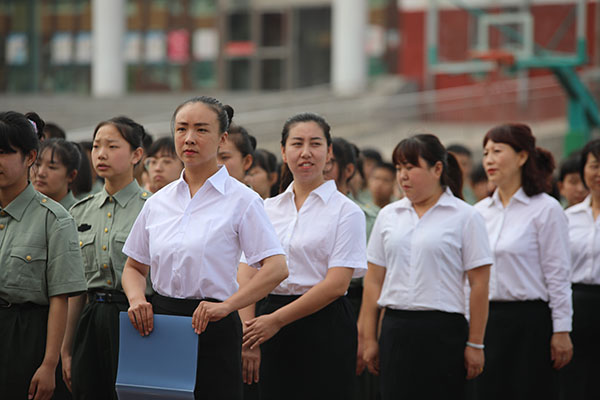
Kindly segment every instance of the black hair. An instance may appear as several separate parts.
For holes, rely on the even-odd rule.
[[[447,152],[451,152],[455,154],[468,156],[470,158],[472,157],[472,153],[468,148],[463,145],[459,144],[452,144],[446,147]]]
[[[79,142],[80,148],[83,150],[91,151],[93,147],[93,143],[94,142],[85,140]]]
[[[365,159],[369,159],[375,161],[376,163],[380,163],[383,162],[383,159],[380,152],[372,148],[365,148],[360,151],[360,154],[361,158]]]
[[[142,138],[142,146],[144,150],[144,151],[146,154],[153,143],[153,140],[154,142],[152,135],[146,132],[145,131],[145,135]]]
[[[60,138],[51,138],[43,141],[40,147],[39,154],[40,158],[45,150],[51,151],[51,162],[55,162],[55,156],[57,156],[59,161],[66,167],[68,175],[75,170],[79,170],[81,163],[81,152],[77,144]]]
[[[158,139],[152,143],[148,150],[147,155],[149,157],[154,157],[158,154],[162,152],[166,153],[174,158],[178,158],[176,152],[173,139],[170,137],[163,137]]]
[[[455,157],[447,151],[436,136],[432,134],[419,134],[403,140],[395,147],[393,154],[393,161],[395,165],[403,165],[409,163],[419,167],[419,158],[423,158],[429,167],[433,167],[437,162],[441,162],[443,170],[439,180],[442,187],[449,187],[454,195],[463,200],[462,191],[462,171]]]
[[[180,104],[175,110],[171,119],[171,130],[174,135],[174,128],[176,116],[181,108],[189,104],[198,103],[202,103],[209,107],[216,113],[219,124],[220,133],[227,132],[231,123],[234,113],[234,111],[232,107],[228,105],[224,105],[216,99],[208,96],[197,96],[199,97],[194,97]]]
[[[382,163],[378,163],[374,168],[375,169],[384,169],[392,173],[395,177],[396,172],[396,168],[395,167],[392,163],[386,162],[380,162]]]
[[[242,155],[242,158],[253,154],[257,144],[256,140],[253,136],[249,134],[247,130],[242,126],[234,124],[231,124],[228,130],[228,136],[227,140],[229,140],[233,143],[236,148]]]
[[[92,188],[92,174],[88,156],[81,143],[77,144],[77,148],[80,153],[80,163],[77,174],[73,182],[71,183],[70,188],[76,198],[82,194],[89,193]]]
[[[478,163],[473,169],[470,175],[470,180],[473,185],[482,182],[487,182],[488,178],[482,163]]]
[[[48,122],[49,123],[46,123],[43,132],[44,130],[45,138],[47,139],[56,138],[60,138],[65,139],[66,137],[66,133],[61,127],[54,123],[50,122]]]
[[[335,180],[339,180],[342,176],[344,169],[345,171],[346,166],[351,164],[355,166],[355,173],[356,171],[357,159],[355,149],[351,143],[344,139],[340,137],[335,137],[332,141],[332,152],[338,166],[338,176]],[[346,183],[352,178],[353,174],[352,176],[348,177]]]
[[[254,151],[253,158],[253,163],[251,168],[255,167],[259,167],[263,169],[268,173],[277,172],[277,159],[275,155],[269,151],[264,149],[258,149]]]
[[[289,132],[293,126],[299,123],[313,122],[317,124],[322,130],[328,146],[332,145],[332,140],[330,130],[331,130],[330,126],[323,117],[314,113],[306,112],[304,113],[296,114],[288,119],[284,124],[281,135],[281,146],[285,147],[287,140],[289,136]],[[281,170],[280,186],[279,188],[281,194],[289,185],[293,181],[293,177],[286,163],[283,163]]]
[[[528,157],[521,169],[521,177],[523,189],[527,196],[533,196],[540,193],[549,193],[552,189],[552,173],[555,167],[555,163],[552,154],[548,151],[536,146],[536,139],[533,135],[531,129],[528,125],[519,123],[514,123],[497,126],[488,131],[483,140],[483,148],[489,139],[497,143],[503,143],[512,147],[515,152],[524,151],[528,153]]]
[[[587,162],[590,153],[596,158],[599,163],[600,161],[600,139],[595,139],[590,141],[585,145],[581,151],[579,167],[579,172],[583,183],[586,189],[589,189],[585,181],[584,173],[585,165]]]
[[[32,151],[38,151],[40,142],[43,137],[44,122],[36,113],[30,112],[24,115],[20,113],[12,111],[0,112],[0,149],[7,153],[16,153],[20,151],[23,155],[27,155]]]
[[[275,173],[277,174],[277,180],[272,186],[270,190],[270,197],[276,196],[278,193],[279,184],[278,183],[280,175],[279,174],[279,167],[278,163],[277,158],[274,154],[267,150],[263,149],[256,149],[253,154],[253,162],[251,168],[258,167],[262,168],[266,171],[268,175]]]
[[[577,153],[572,154],[566,159],[561,162],[559,169],[558,182],[563,182],[566,176],[566,175],[570,174],[575,173],[579,174],[580,164],[580,155],[577,151]]]
[[[144,127],[131,119],[131,118],[124,116],[118,116],[105,121],[100,122],[96,127],[93,134],[93,138],[95,139],[97,133],[100,128],[106,125],[111,125],[115,127],[126,141],[130,144],[132,151],[134,151],[138,148],[143,148],[144,138],[146,134]]]

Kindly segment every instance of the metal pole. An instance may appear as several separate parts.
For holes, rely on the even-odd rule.
[[[96,97],[110,97],[124,95],[126,87],[124,53],[123,49],[125,29],[125,0],[92,0],[92,41],[93,45],[92,68],[92,94]]]

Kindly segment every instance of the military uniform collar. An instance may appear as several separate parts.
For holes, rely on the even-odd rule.
[[[9,203],[7,207],[2,210],[6,213],[19,222],[22,218],[24,213],[27,207],[30,203],[35,197],[37,193],[30,182],[25,189],[14,199]]]
[[[113,195],[108,194],[105,187],[98,193],[99,205],[100,209],[106,202],[110,202],[111,199],[114,199],[121,207],[125,207],[127,204],[141,189],[139,185],[135,179],[131,183]]]

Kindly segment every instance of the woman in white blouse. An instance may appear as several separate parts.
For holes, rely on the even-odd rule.
[[[573,295],[573,323],[572,340],[576,350],[571,363],[565,369],[565,376],[564,398],[570,400],[600,399],[600,385],[597,380],[600,375],[600,313],[600,223],[598,219],[600,212],[600,140],[596,139],[588,143],[581,152],[580,171],[583,183],[591,192],[584,201],[567,209],[566,213],[569,223],[569,234],[572,262],[571,278]]]
[[[559,203],[543,191],[549,190],[554,162],[551,154],[535,146],[535,138],[527,124],[508,124],[493,128],[486,135],[483,142],[484,150],[483,164],[488,178],[497,188],[493,195],[474,205],[485,219],[490,242],[494,255],[494,264],[490,279],[490,312],[486,334],[486,371],[476,380],[475,390],[481,399],[516,399],[551,398],[557,395],[557,371],[571,360],[573,350],[569,335],[572,315],[570,278],[570,261],[567,219]]]
[[[288,275],[281,246],[264,210],[262,201],[256,193],[230,176],[226,168],[217,164],[217,148],[226,138],[233,110],[210,97],[197,97],[184,102],[173,113],[172,124],[176,152],[183,162],[185,168],[180,178],[162,189],[145,204],[134,225],[123,249],[128,258],[123,274],[123,287],[130,304],[128,312],[132,324],[143,335],[151,334],[154,313],[192,316],[192,327],[199,336],[199,347],[195,398],[224,399],[242,399],[241,348],[242,336],[240,319],[236,311],[262,298]],[[249,264],[261,270],[239,291],[236,279],[238,261],[243,250]],[[147,275],[150,270],[154,294],[150,305],[144,295]]]
[[[484,364],[483,344],[488,308],[488,283],[490,266],[492,259],[483,220],[473,207],[461,200],[462,175],[456,159],[446,151],[435,135],[421,134],[401,141],[394,150],[393,160],[398,170],[398,179],[406,197],[385,207],[380,211],[372,231],[368,247],[369,268],[365,279],[359,331],[364,350],[364,357],[370,371],[380,375],[381,394],[383,400],[400,398],[463,399],[466,380],[474,377],[482,372]],[[464,316],[466,305],[464,289],[466,278],[471,286],[470,304],[470,326]],[[381,308],[385,308],[379,343],[377,339],[377,328]]]
[[[333,180],[324,181],[323,172],[326,163],[331,156],[331,139],[329,126],[323,118],[314,114],[306,113],[297,115],[287,120],[282,131],[282,157],[294,180],[279,196],[265,200],[265,209],[284,247],[289,269],[289,277],[273,290],[259,310],[259,316],[246,322],[247,326],[244,335],[244,344],[253,347],[260,344],[262,352],[260,375],[261,399],[297,399],[320,398],[345,400],[352,398],[357,346],[357,330],[351,306],[344,295],[353,275],[358,275],[366,269],[366,254],[365,217],[359,207],[337,190]]]

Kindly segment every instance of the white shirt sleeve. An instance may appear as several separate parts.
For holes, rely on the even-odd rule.
[[[385,215],[385,211],[383,209],[378,215],[376,219],[371,232],[367,249],[367,256],[368,262],[384,267],[387,265],[384,246],[383,236],[383,232]]]
[[[341,218],[337,227],[335,241],[332,253],[329,259],[328,268],[337,267],[346,267],[361,270],[366,270],[367,266],[366,261],[366,222],[364,213],[357,207],[355,211],[341,214]],[[355,273],[360,274],[360,271],[355,271]]]
[[[147,228],[147,215],[149,211],[148,202],[147,201],[138,215],[134,223],[126,241],[122,251],[124,254],[138,262],[149,266],[151,263],[151,258],[149,248],[149,236]]]
[[[467,271],[481,266],[488,265],[493,263],[493,256],[490,247],[488,235],[485,223],[482,216],[475,210],[466,222],[463,229],[462,260],[464,270]]]
[[[571,332],[572,316],[572,295],[570,278],[571,262],[568,231],[568,221],[566,216],[558,203],[548,206],[542,214],[538,224],[540,256],[540,262],[548,291],[549,305],[552,311],[553,328],[555,332]]]
[[[264,209],[263,201],[258,197],[251,202],[244,213],[240,223],[239,232],[240,246],[246,258],[247,264],[255,268],[259,268],[261,260],[274,255],[285,254],[273,227]]]

